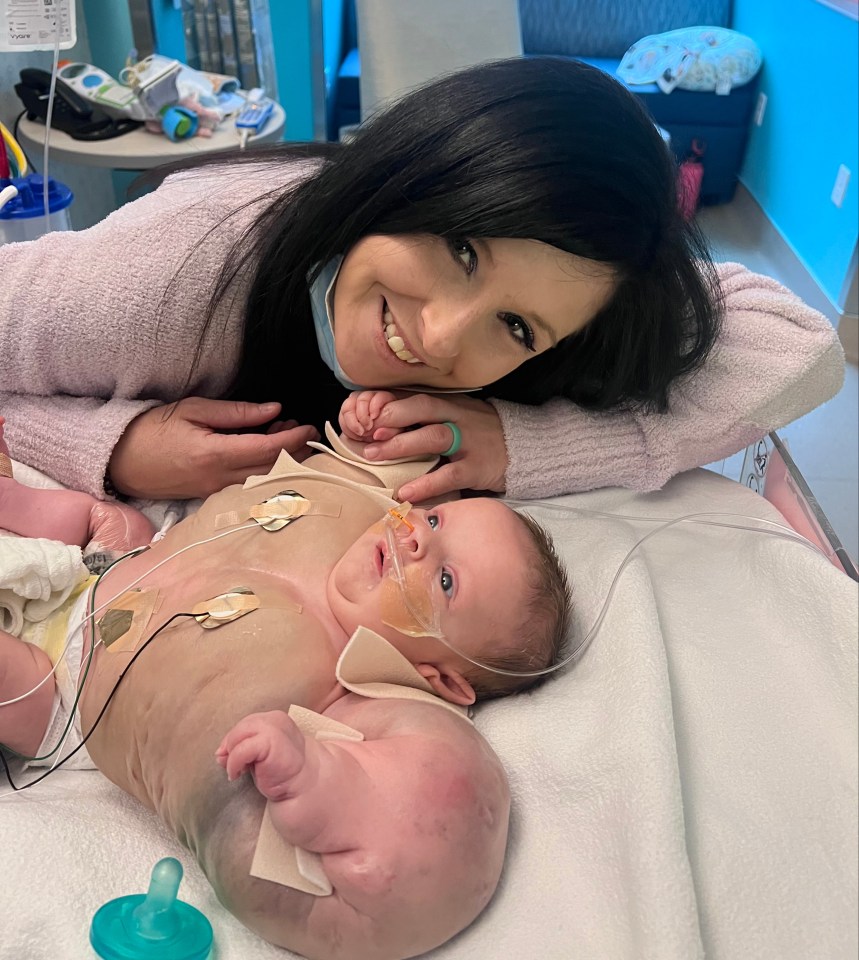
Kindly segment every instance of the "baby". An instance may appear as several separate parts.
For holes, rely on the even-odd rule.
[[[39,490],[24,486],[12,480],[12,471],[7,446],[3,438],[5,419],[0,415],[0,506],[4,528],[22,536],[50,539],[106,552],[124,552],[132,547],[148,543],[156,531],[147,517],[127,504],[101,501],[81,492],[69,490]]]
[[[387,573],[394,560],[381,521],[400,506],[385,493],[384,467],[356,463],[344,447],[298,464],[284,454],[269,475],[223,489],[144,552],[123,560],[51,619],[65,617],[72,632],[86,603],[96,609],[94,637],[88,623],[80,655],[86,665],[77,734],[88,731],[85,749],[103,773],[159,815],[196,856],[225,906],[260,936],[312,958],[410,958],[443,943],[474,920],[492,896],[504,861],[510,794],[500,762],[467,720],[466,707],[479,696],[495,696],[523,688],[534,679],[492,673],[472,660],[514,670],[537,670],[555,661],[566,627],[568,596],[564,573],[542,530],[494,499],[467,499],[408,513],[395,532],[407,603]],[[30,757],[50,752],[63,726],[51,722],[53,692],[47,682],[36,694],[0,708],[0,742]],[[51,668],[33,645],[0,632],[0,704],[35,688]],[[422,619],[433,619],[447,642],[426,633]],[[11,524],[0,506],[0,527]]]

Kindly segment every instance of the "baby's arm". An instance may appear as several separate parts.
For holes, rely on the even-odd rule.
[[[246,772],[252,772],[257,789],[272,804],[270,811],[274,825],[291,844],[327,854],[356,844],[355,836],[346,837],[354,826],[355,801],[361,786],[362,771],[351,750],[344,750],[340,741],[319,741],[305,736],[291,718],[282,710],[250,715],[239,722],[226,736],[216,752],[216,759],[225,769],[231,782]],[[343,804],[347,795],[351,802]]]
[[[356,391],[349,395],[342,405],[339,417],[339,424],[344,435],[353,440],[367,442],[371,440],[384,441],[402,431],[398,429],[382,428],[375,429],[375,422],[387,404],[397,399],[396,395],[389,391],[377,390]]]
[[[331,716],[362,730],[365,740],[315,740],[304,736],[285,713],[278,711],[246,717],[227,734],[216,753],[231,779],[251,769],[258,788],[268,799],[272,823],[288,843],[321,855],[323,868],[339,896],[366,916],[396,927],[408,916],[417,942],[422,941],[414,925],[431,924],[451,935],[472,920],[488,901],[499,877],[505,848],[509,810],[509,792],[500,762],[469,724],[432,705],[367,701],[354,708],[350,696],[335,703]],[[426,949],[441,941],[427,931]]]

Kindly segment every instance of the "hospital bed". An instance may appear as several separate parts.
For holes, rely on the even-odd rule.
[[[431,954],[432,960],[649,960],[840,960],[857,954],[857,573],[778,437],[773,435],[748,451],[741,483],[700,468],[676,477],[656,494],[609,489],[527,504],[530,513],[549,528],[572,576],[577,636],[585,635],[599,616],[614,576],[634,545],[665,520],[708,513],[708,523],[679,522],[650,537],[633,552],[619,579],[599,630],[577,662],[533,692],[479,706],[474,719],[509,771],[513,802],[511,833],[503,879],[488,909],[464,933]],[[293,955],[257,939],[223,909],[193,858],[157,819],[97,772],[58,772],[30,791],[0,798],[0,958],[6,960],[81,960],[92,957],[87,936],[92,915],[108,899],[145,891],[153,864],[174,855],[186,870],[178,895],[206,914],[214,928],[216,960],[285,960]],[[791,525],[818,538],[827,557],[788,539],[709,523],[754,523],[713,514],[743,515]],[[30,470],[17,475],[34,484],[53,485]]]

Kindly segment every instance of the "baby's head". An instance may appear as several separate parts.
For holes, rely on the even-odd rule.
[[[466,704],[523,690],[536,684],[540,677],[507,676],[473,664],[471,660],[509,671],[535,671],[559,661],[569,624],[570,595],[566,574],[546,532],[537,524],[493,498],[457,500],[428,509],[413,509],[396,536],[407,581],[417,584],[426,601],[428,585],[432,585],[432,616],[447,642],[433,636],[409,636],[418,630],[398,630],[410,617],[402,604],[399,620],[396,608],[397,590],[388,573],[391,563],[387,540],[379,525],[370,528],[341,557],[328,579],[328,597],[332,612],[348,635],[361,625],[381,634],[413,663],[438,694],[455,703]]]

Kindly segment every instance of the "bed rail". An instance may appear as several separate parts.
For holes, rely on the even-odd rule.
[[[781,438],[774,430],[761,440],[747,448],[743,462],[740,481],[763,496],[778,509],[793,528],[820,547],[834,564],[859,583],[859,570],[842,543]]]

